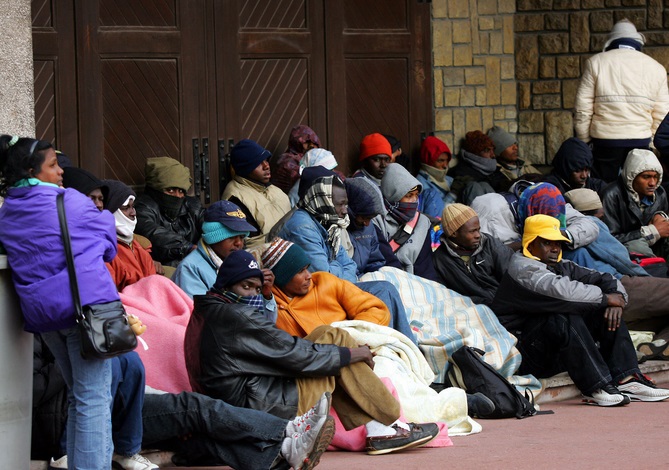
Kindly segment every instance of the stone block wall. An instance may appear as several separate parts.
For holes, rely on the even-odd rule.
[[[516,0],[433,0],[432,4],[434,96],[435,116],[435,135],[445,141],[455,153],[460,149],[460,142],[466,132],[479,129],[484,132],[495,124],[499,125],[512,132],[516,132],[518,120],[517,107],[517,88],[515,78],[513,17],[516,7]]]
[[[435,134],[459,150],[459,141],[467,131],[477,129],[485,130],[495,124],[517,133],[521,156],[534,163],[549,164],[562,141],[573,135],[573,106],[583,64],[593,54],[601,51],[607,35],[616,21],[628,17],[646,37],[645,52],[667,67],[669,62],[669,0],[433,0],[433,60],[435,95]]]

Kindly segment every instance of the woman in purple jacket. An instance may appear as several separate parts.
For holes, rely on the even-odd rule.
[[[97,470],[110,467],[112,450],[110,406],[111,362],[107,360],[83,359],[80,354],[80,338],[76,327],[73,302],[70,294],[69,279],[56,206],[56,195],[63,193],[82,305],[108,302],[120,299],[104,262],[114,258],[117,246],[114,219],[111,213],[98,211],[91,200],[76,190],[62,188],[62,170],[58,165],[55,151],[49,142],[3,134],[0,138],[0,193],[5,199],[0,211],[0,240],[5,247],[24,318],[25,331],[40,333],[54,355],[68,386],[69,402],[67,436],[69,468]]]

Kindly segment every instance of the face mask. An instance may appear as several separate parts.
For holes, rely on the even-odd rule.
[[[129,245],[132,243],[134,231],[138,220],[132,220],[127,217],[119,208],[114,214],[116,231],[118,239]]]

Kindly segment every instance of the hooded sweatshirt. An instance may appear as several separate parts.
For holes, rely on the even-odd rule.
[[[585,168],[591,169],[593,166],[593,157],[591,149],[587,144],[580,140],[572,137],[563,142],[556,154],[552,162],[553,170],[545,180],[558,188],[562,194],[568,191],[576,188],[571,186],[568,182],[573,172],[579,171]],[[604,181],[597,178],[589,177],[586,181],[585,188],[591,189],[599,193],[607,185]]]
[[[664,188],[660,185],[663,173],[661,165],[656,156],[650,150],[636,149],[629,153],[617,182],[608,186],[604,191],[602,197],[602,204],[605,212],[604,221],[614,236],[623,243],[639,239],[646,239],[651,246],[660,240],[659,232],[651,222],[655,214],[668,211],[669,206]],[[637,176],[646,171],[655,171],[660,175],[657,187],[652,197],[640,198],[638,193],[633,189],[633,181]]]

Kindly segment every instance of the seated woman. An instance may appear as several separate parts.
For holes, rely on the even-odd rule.
[[[150,240],[152,244],[152,257],[166,266],[175,267],[189,253],[195,249],[201,233],[202,215],[204,211],[198,199],[192,196],[186,196],[192,181],[189,169],[173,158],[166,157],[147,158],[145,169],[146,186],[144,192],[135,201],[137,220],[136,232]]]
[[[400,406],[372,370],[373,360],[368,346],[357,346],[344,330],[322,325],[303,340],[280,329],[261,314],[262,301],[259,297],[264,276],[252,255],[241,250],[230,254],[223,263],[212,291],[205,296],[195,296],[195,307],[187,332],[186,349],[190,350],[188,368],[195,386],[210,396],[220,398],[231,404],[265,411],[289,419],[309,409],[311,403],[325,392],[332,392],[332,404],[347,430],[364,425],[367,430],[367,453],[384,454],[426,444],[438,434],[438,427],[433,423],[421,425],[399,421]]]
[[[421,183],[399,164],[390,164],[387,168],[381,183],[381,189],[385,202],[387,213],[383,220],[375,219],[375,223],[379,224],[382,234],[389,243],[400,262],[404,270],[430,280],[438,281],[432,260],[431,235],[432,225],[428,217],[418,211],[418,201],[422,188]]]
[[[433,136],[427,136],[421,145],[420,157],[421,163],[419,172],[417,178],[423,186],[423,190],[420,195],[419,210],[428,216],[434,218],[440,218],[445,206],[456,201],[456,195],[450,192],[453,177],[447,175],[449,164],[452,158],[452,154],[448,146],[441,140]]]

